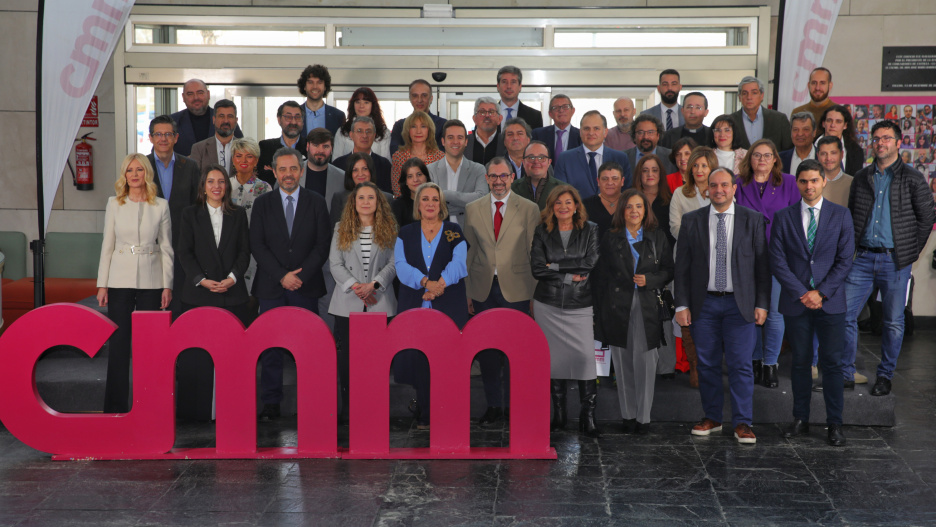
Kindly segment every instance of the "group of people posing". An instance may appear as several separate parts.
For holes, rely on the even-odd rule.
[[[352,312],[396,313],[420,307],[441,310],[461,328],[472,315],[493,308],[517,309],[534,317],[550,344],[553,431],[566,427],[568,380],[578,381],[580,432],[597,438],[595,339],[610,347],[625,432],[647,433],[662,348],[679,335],[690,366],[690,384],[699,387],[705,417],[691,432],[703,436],[722,429],[722,358],[728,363],[734,435],[741,444],[754,443],[751,400],[755,381],[777,386],[777,358],[784,333],[793,350],[794,421],[790,436],[809,430],[810,365],[821,364],[830,443],[842,445],[842,388],[854,380],[858,312],[875,286],[885,299],[885,319],[901,322],[900,336],[886,337],[873,395],[888,394],[902,335],[902,312],[887,312],[933,226],[933,200],[921,175],[899,161],[900,126],[885,120],[872,129],[877,162],[858,172],[838,205],[822,195],[843,168],[844,145],[837,136],[822,137],[828,159],[798,159],[791,176],[774,141],[763,136],[774,127],[762,112],[759,129],[726,114],[700,129],[708,103],[698,91],[686,95],[677,117],[663,103],[634,118],[630,99],[616,101],[614,130],[599,111],[585,112],[578,128],[570,125],[574,108],[568,96],[554,95],[548,109],[554,125],[531,127],[530,109],[518,101],[523,74],[511,65],[498,71],[499,100],[485,97],[476,100],[472,132],[459,120],[444,120],[428,112],[432,89],[420,79],[409,86],[414,112],[388,130],[372,90],[360,87],[350,99],[348,115],[323,103],[331,82],[326,67],[308,66],[297,83],[307,103],[285,102],[276,112],[283,136],[259,142],[237,137],[236,108],[225,99],[207,108],[207,87],[199,80],[186,83],[183,98],[210,116],[212,135],[189,146],[195,160],[176,151],[182,127],[201,116],[159,116],[149,124],[154,153],[127,155],[106,210],[97,299],[119,326],[111,340],[105,413],[129,410],[130,315],[133,310],[173,309],[174,316],[199,305],[227,308],[247,326],[256,315],[281,306],[296,306],[333,317],[342,398],[341,420],[348,418],[349,318]],[[496,424],[509,415],[509,364],[498,350],[481,350],[477,356],[488,404],[480,425]],[[416,426],[429,428],[429,367],[423,353],[405,349],[393,361],[394,380],[414,386]],[[270,349],[261,356],[261,419],[277,419],[283,397],[283,350]],[[675,104],[680,79],[669,70],[661,74],[661,100]],[[212,386],[210,363],[190,367],[197,386]],[[621,152],[608,143],[621,140],[621,122],[627,122],[631,146]],[[742,105],[761,84],[755,79],[741,85]],[[202,416],[211,411],[211,390],[201,390]]]

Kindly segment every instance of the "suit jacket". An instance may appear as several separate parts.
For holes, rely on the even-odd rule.
[[[582,200],[598,193],[597,181],[589,171],[588,160],[584,145],[562,153],[556,161],[555,166],[555,178],[574,187],[579,191]],[[616,161],[624,168],[624,188],[632,187],[631,164],[626,153],[604,147],[603,154],[603,161]]]
[[[128,200],[121,206],[114,195],[108,199],[105,211],[105,221],[97,281],[97,287],[113,288],[164,289],[173,287],[173,248],[171,242],[169,204],[163,198],[156,198],[156,204],[141,203],[144,212],[140,221],[137,205]]]
[[[394,256],[394,247],[382,248],[372,243],[369,265],[365,268],[360,240],[354,240],[350,248],[345,250],[338,250],[338,225],[336,225],[331,239],[329,258],[330,271],[335,280],[336,285],[330,301],[328,312],[333,315],[347,317],[353,312],[363,312],[364,303],[350,287],[355,283],[363,283],[367,281],[377,281],[381,286],[374,291],[378,303],[367,307],[367,312],[383,312],[390,316],[396,315],[397,302],[392,285],[396,274]]]
[[[551,159],[555,159],[556,127],[552,125],[542,127],[533,129],[532,134],[532,139],[544,142],[546,146]],[[571,125],[568,130],[568,140],[566,150],[570,150],[581,145],[580,129]]]
[[[157,188],[157,196],[168,200],[168,204],[171,223],[172,244],[174,248],[178,248],[179,229],[181,222],[182,211],[189,206],[195,204],[197,197],[197,186],[200,180],[200,172],[199,165],[193,160],[177,153],[175,159],[171,189],[171,195],[167,198],[164,194],[156,167],[157,160],[153,152],[147,156],[154,169],[154,182]]]
[[[304,283],[297,291],[307,297],[318,298],[327,294],[322,269],[328,258],[332,229],[325,200],[316,193],[300,187],[295,194],[297,201],[292,234],[288,232],[280,191],[269,192],[257,198],[251,215],[250,230],[250,247],[258,266],[254,285],[256,297],[263,299],[278,298],[286,292],[280,281],[287,273],[302,268],[297,276]]]
[[[786,115],[777,111],[763,108],[764,126],[763,137],[773,141],[778,151],[783,151],[794,147],[791,136],[791,125]],[[734,129],[738,137],[740,147],[746,149],[750,148],[751,142],[748,138],[744,125],[744,112],[743,109],[730,114],[735,124]]]
[[[503,208],[503,219],[498,236],[495,241],[493,218],[491,211],[491,195],[487,194],[469,204],[466,208],[463,232],[468,243],[467,270],[467,294],[470,299],[481,301],[487,300],[493,283],[495,266],[503,296],[509,302],[529,301],[532,297],[537,283],[533,277],[530,262],[530,253],[535,230],[540,221],[539,207],[535,203],[511,192]]]
[[[371,157],[374,163],[376,171],[376,184],[383,192],[392,192],[391,175],[392,169],[392,165],[391,161],[371,151]],[[351,154],[347,154],[332,161],[332,165],[346,172],[347,161]]]
[[[652,107],[644,110],[640,114],[647,114],[655,116],[664,126],[664,130],[666,127],[666,118],[663,112],[662,102]],[[673,123],[674,127],[679,127],[684,125],[685,123],[682,113],[682,106],[677,104],[677,105],[673,110]]]
[[[520,101],[519,104],[516,117],[522,118],[532,129],[540,128],[544,126],[543,120],[541,112],[536,110]]]
[[[272,166],[272,162],[273,156],[278,149],[283,147],[280,136],[276,138],[266,139],[259,142],[260,154],[257,166],[257,174],[258,178],[266,182],[272,186],[274,186],[276,182],[274,171],[265,169],[266,166]],[[303,137],[300,137],[294,148],[300,152],[303,156],[306,156],[306,142]],[[232,174],[237,171],[232,169]]]
[[[390,143],[390,152],[391,158],[404,143],[402,136],[402,129],[405,118],[395,122],[391,130]],[[439,150],[443,149],[441,142],[443,133],[443,127],[447,119],[428,112],[435,126],[436,130],[436,140]]]
[[[507,153],[502,132],[498,127],[493,140],[496,145],[496,149],[495,156],[507,157]],[[476,144],[475,135],[475,130],[472,130],[467,137],[467,145],[463,153],[464,157],[467,159],[472,160],[474,155],[474,149]]]
[[[329,164],[326,170],[326,189],[324,197],[329,208],[334,195],[345,191],[344,182],[345,171],[338,168],[331,164]],[[301,175],[299,183],[302,188],[310,189],[307,185],[307,178],[310,172],[306,163],[302,176]],[[278,185],[273,185],[274,190],[278,189]]]
[[[660,168],[661,172],[661,179],[666,173],[666,175],[677,172],[679,171],[672,163],[670,160],[671,149],[660,146],[657,146],[654,153],[660,158],[663,164]],[[635,174],[636,164],[639,160],[637,154],[637,148],[633,147],[625,152],[629,159],[631,173]],[[630,188],[629,186],[624,186],[625,189]]]
[[[447,161],[445,157],[427,166],[432,181],[442,188],[450,216],[455,216],[458,223],[464,224],[466,206],[484,195],[488,190],[488,185],[486,181],[486,171],[483,165],[474,162],[467,158],[463,157],[462,165],[459,171],[457,189],[448,188]]]
[[[685,134],[685,136],[693,138],[699,146],[715,147],[713,133],[710,127],[703,125],[697,132]],[[683,125],[665,132],[659,142],[658,146],[669,148],[684,136],[685,125]]]
[[[192,146],[192,152],[191,157],[198,165],[201,168],[205,167],[210,164],[219,164],[218,151],[218,141],[215,135],[199,142]],[[231,158],[229,165],[233,168],[233,160]],[[234,170],[229,170],[229,175],[233,174]],[[230,155],[233,158],[233,150]],[[258,169],[261,167],[258,161]]]
[[[196,137],[194,129],[191,120],[191,114],[186,108],[171,115],[177,126],[178,138],[173,150],[178,154],[190,157],[192,146],[196,143],[209,137],[213,137],[215,133],[215,128],[213,122],[213,117],[214,111],[211,107],[207,108],[209,119],[208,137]],[[243,138],[243,133],[237,124],[234,133],[235,138]]]
[[[339,129],[346,120],[345,113],[341,110],[335,107],[325,104],[325,128],[329,130],[333,135],[337,134]],[[301,140],[306,137],[311,130],[308,128],[310,123],[304,121],[303,128],[303,132]],[[305,118],[306,107],[303,101],[302,106],[303,118]]]
[[[731,275],[735,301],[742,316],[748,323],[753,323],[755,308],[769,309],[771,284],[763,215],[740,205],[736,205],[731,250]],[[685,235],[680,237],[677,245],[675,279],[675,305],[689,307],[691,317],[697,319],[702,312],[707,293],[710,272],[714,272],[709,265],[711,250],[709,239],[709,217],[711,204],[683,215],[681,230]]]
[[[802,202],[798,202],[775,213],[769,249],[771,272],[781,284],[781,291],[778,310],[782,315],[795,316],[802,314],[806,308],[798,299],[814,288],[827,297],[821,309],[830,314],[844,313],[846,309],[846,299],[844,282],[852,265],[855,248],[853,221],[849,209],[823,199],[812,252],[810,252],[803,226],[801,208]],[[814,281],[815,287],[810,287],[810,278]]]
[[[250,261],[249,232],[246,210],[238,206],[231,214],[223,214],[220,241],[216,243],[213,229],[207,205],[197,204],[186,208],[182,215],[181,237],[178,243],[179,247],[178,256],[185,273],[181,294],[181,302],[198,306],[228,307],[242,304],[248,301],[249,297],[244,276]],[[221,281],[227,278],[230,273],[234,275],[235,283],[226,293],[215,293],[197,284],[203,279]]]
[[[532,201],[537,204],[541,211],[545,208],[548,196],[554,188],[564,183],[556,179],[554,176],[553,166],[550,166],[546,178],[540,181],[541,188],[535,196],[535,202],[533,189],[529,179],[526,178],[515,180],[511,187],[512,192]]]

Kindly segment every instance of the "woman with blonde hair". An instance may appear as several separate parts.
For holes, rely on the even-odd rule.
[[[108,317],[118,326],[110,341],[103,413],[127,413],[130,409],[129,401],[131,350],[131,315],[134,310],[153,311],[167,308],[171,300],[173,279],[173,253],[171,235],[171,224],[167,200],[157,197],[153,168],[146,156],[136,153],[127,156],[121,164],[121,174],[115,184],[116,196],[109,198],[106,206],[103,239],[97,281],[99,306],[108,308]]]
[[[396,274],[393,252],[397,234],[397,226],[385,195],[373,182],[365,181],[356,186],[347,200],[333,234],[329,258],[330,270],[337,284],[327,311],[334,316],[342,406],[339,420],[343,423],[347,422],[349,407],[349,318],[352,312],[384,312],[391,318],[396,314],[397,302],[391,285]]]
[[[416,157],[428,165],[445,157],[444,152],[438,148],[436,141],[436,131],[434,122],[427,113],[420,111],[415,111],[405,119],[402,127],[403,145],[392,155],[391,183],[393,196],[398,197],[402,194],[399,182],[402,165],[409,159]]]

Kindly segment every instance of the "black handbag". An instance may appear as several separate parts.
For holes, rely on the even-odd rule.
[[[675,314],[676,308],[674,299],[672,293],[667,289],[663,288],[659,288],[653,290],[658,302],[658,308],[661,321],[669,321],[673,319]],[[654,263],[659,267],[659,262],[655,248],[655,244],[651,238],[650,242],[654,260]]]

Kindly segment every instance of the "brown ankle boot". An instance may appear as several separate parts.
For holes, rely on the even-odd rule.
[[[689,373],[689,383],[691,387],[698,388],[699,384],[698,379],[698,373],[697,369],[698,359],[695,346],[689,328],[683,326],[682,331],[683,347],[690,368]]]

